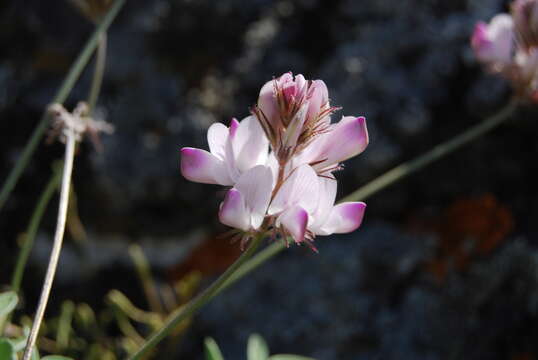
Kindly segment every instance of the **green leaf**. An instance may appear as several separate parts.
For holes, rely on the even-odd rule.
[[[288,354],[278,354],[269,357],[268,360],[317,360],[313,358],[296,355]]]
[[[258,334],[253,334],[248,338],[247,353],[247,360],[267,360],[269,356],[269,350],[267,345],[264,339]]]
[[[17,357],[13,347],[10,342],[5,339],[0,339],[0,359],[3,360],[17,360]]]
[[[224,359],[216,341],[212,338],[209,337],[204,340],[205,351],[205,356],[206,360],[224,360]]]
[[[18,302],[18,297],[16,293],[12,291],[8,291],[10,292],[5,292],[0,294],[0,317],[8,315],[16,306]]]
[[[49,355],[42,358],[40,359],[43,360],[74,360],[71,358],[58,355]]]

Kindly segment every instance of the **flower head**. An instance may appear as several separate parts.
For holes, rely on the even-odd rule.
[[[257,105],[252,109],[270,142],[276,157],[279,163],[285,163],[296,154],[306,148],[315,137],[326,132],[330,122],[330,116],[337,108],[330,107],[327,88],[324,82],[320,80],[308,81],[300,74],[294,77],[291,73],[286,73],[278,78],[268,82],[261,89]]]
[[[361,224],[365,208],[365,203],[345,203],[334,206],[337,182],[332,172],[341,169],[340,163],[363,152],[368,144],[368,135],[365,117],[344,116],[339,122],[331,124],[331,115],[337,109],[330,106],[326,85],[320,80],[308,81],[301,75],[287,73],[263,85],[252,115],[239,122],[233,119],[229,128],[219,123],[213,124],[208,131],[209,151],[185,147],[181,151],[181,171],[186,178],[193,181],[231,186],[220,206],[219,219],[222,223],[236,229],[237,236],[242,239],[242,244],[257,233],[269,233],[272,237],[286,239],[290,237],[298,244],[306,243],[316,250],[312,243],[317,235],[325,235],[355,231]]]

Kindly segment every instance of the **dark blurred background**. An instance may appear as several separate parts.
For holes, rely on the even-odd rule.
[[[82,144],[76,159],[73,183],[76,199],[48,314],[54,317],[64,299],[89,303],[98,313],[110,288],[120,289],[140,308],[148,307],[126,249],[129,243],[140,242],[161,285],[179,280],[196,270],[202,275],[201,287],[227,267],[240,251],[217,236],[227,230],[217,222],[216,213],[223,194],[220,188],[186,181],[179,173],[179,148],[185,146],[207,148],[206,131],[209,124],[247,116],[263,83],[287,71],[326,81],[332,104],[344,107],[340,115],[365,115],[371,135],[367,152],[347,162],[345,171],[338,173],[340,198],[403,160],[414,157],[500,110],[512,95],[504,80],[485,73],[475,61],[468,43],[475,22],[507,9],[508,1],[490,0],[351,0],[251,1],[229,0],[129,0],[109,31],[105,75],[97,112],[117,127],[114,135],[102,137],[103,151],[97,152],[89,141]],[[531,106],[520,109],[514,119],[464,148],[370,198],[363,227],[352,234],[317,238],[318,255],[294,246],[217,299],[197,317],[178,343],[158,358],[202,359],[202,337],[214,336],[228,359],[243,359],[247,335],[257,331],[266,338],[273,352],[299,353],[323,360],[370,359],[488,359],[521,360],[538,359],[538,256],[537,245],[538,112]],[[0,179],[3,183],[40,117],[94,26],[69,1],[0,1]],[[16,238],[26,227],[38,197],[50,177],[52,161],[63,156],[63,146],[41,144],[0,216],[0,283],[8,284],[18,249]],[[33,313],[49,254],[58,204],[54,197],[43,220],[24,283],[24,313]],[[92,72],[89,65],[65,105],[70,109],[87,97]]]

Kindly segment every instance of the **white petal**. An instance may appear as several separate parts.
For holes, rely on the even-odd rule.
[[[348,233],[354,231],[361,225],[366,207],[366,204],[361,202],[347,202],[335,206],[332,210],[326,222],[321,227],[320,231],[315,234],[321,235],[329,235],[333,233]]]
[[[214,123],[208,128],[207,138],[209,146],[210,152],[217,157],[222,160],[225,158],[225,145],[228,137],[229,131],[225,125],[221,123]]]
[[[310,221],[308,225],[309,229],[316,233],[320,228],[323,223],[326,222],[334,206],[337,190],[337,182],[332,174],[326,174],[328,175],[318,177],[319,181],[319,196],[318,205],[315,212],[311,214]],[[326,176],[331,178],[324,177]]]
[[[229,135],[226,141],[225,148],[225,159],[224,159],[229,176],[232,180],[235,183],[239,177],[240,173],[237,167],[235,158],[236,158],[235,152],[233,146],[233,139],[235,138],[237,131],[239,127],[239,122],[234,117],[231,121],[229,131]]]
[[[204,150],[186,147],[181,149],[181,172],[185,178],[191,181],[210,184],[233,185],[232,181],[228,174],[225,163],[214,155]]]
[[[221,204],[219,212],[219,219],[221,223],[239,229],[246,231],[249,230],[249,226],[250,218],[245,206],[245,199],[238,189],[232,188],[227,193],[224,200]]]
[[[262,128],[257,119],[253,116],[249,116],[241,121],[235,133],[232,138],[232,144],[236,162],[236,166],[240,172],[244,172],[257,165],[263,164],[267,161],[269,143]]]
[[[258,165],[241,175],[235,187],[242,195],[245,201],[246,210],[249,215],[249,223],[252,229],[258,229],[262,223],[267,211],[273,188],[273,178],[271,170],[269,167]]]
[[[295,206],[283,212],[277,219],[277,226],[281,226],[285,228],[288,233],[292,236],[296,243],[301,243],[304,239],[307,223],[308,225],[308,215],[307,211],[299,206]]]
[[[293,170],[278,191],[269,208],[269,214],[276,214],[295,205],[299,205],[305,209],[309,213],[313,212],[316,208],[318,203],[319,189],[319,183],[317,174],[309,165],[303,165]]]

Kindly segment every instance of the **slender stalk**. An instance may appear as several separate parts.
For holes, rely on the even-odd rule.
[[[17,261],[11,282],[11,290],[12,290],[18,293],[22,282],[25,267],[27,263],[31,250],[33,246],[38,227],[49,202],[58,186],[60,182],[62,172],[61,169],[55,169],[53,174],[42,194],[31,218],[26,232],[23,236],[24,241],[18,257]]]
[[[90,91],[88,98],[88,107],[91,114],[95,108],[97,101],[101,88],[105,68],[106,60],[107,38],[106,32],[103,32],[100,37],[98,46],[97,51],[94,72],[91,86]]]
[[[52,103],[63,103],[71,91],[76,81],[87,64],[91,56],[98,44],[102,34],[106,31],[124,4],[126,0],[116,0],[95,30],[76,60],[71,67],[60,88],[53,99]],[[23,171],[27,165],[48,125],[48,116],[46,111],[42,116],[40,121],[34,130],[21,155],[17,162],[5,181],[0,191],[0,212]]]
[[[164,326],[149,337],[149,339],[128,359],[133,360],[140,359],[150,350],[154,347],[164,338],[173,331],[176,326],[184,320],[195,314],[198,310],[209,302],[224,290],[223,286],[228,280],[241,266],[246,261],[251,257],[258,247],[262,239],[264,234],[260,234],[253,239],[247,249],[219,278],[200,294],[183,306],[179,308],[171,314],[165,322]]]
[[[37,310],[23,356],[23,360],[28,360],[31,358],[34,346],[36,341],[47,304],[58,263],[65,229],[66,218],[71,179],[74,158],[75,142],[76,144],[75,135],[72,129],[67,128],[65,132],[66,140],[66,146],[59,207],[57,223],[53,246]]]
[[[515,97],[502,109],[499,112],[451,139],[436,146],[429,151],[412,160],[403,163],[399,165],[368,183],[347,196],[341,200],[342,202],[364,200],[372,195],[403,178],[408,176],[437,160],[449,154],[499,125],[503,122],[511,117],[518,105],[518,101]]]
[[[256,268],[286,248],[286,244],[282,241],[278,241],[271,244],[264,249],[259,252],[241,266],[222,286],[222,290],[224,290],[242,278]]]

